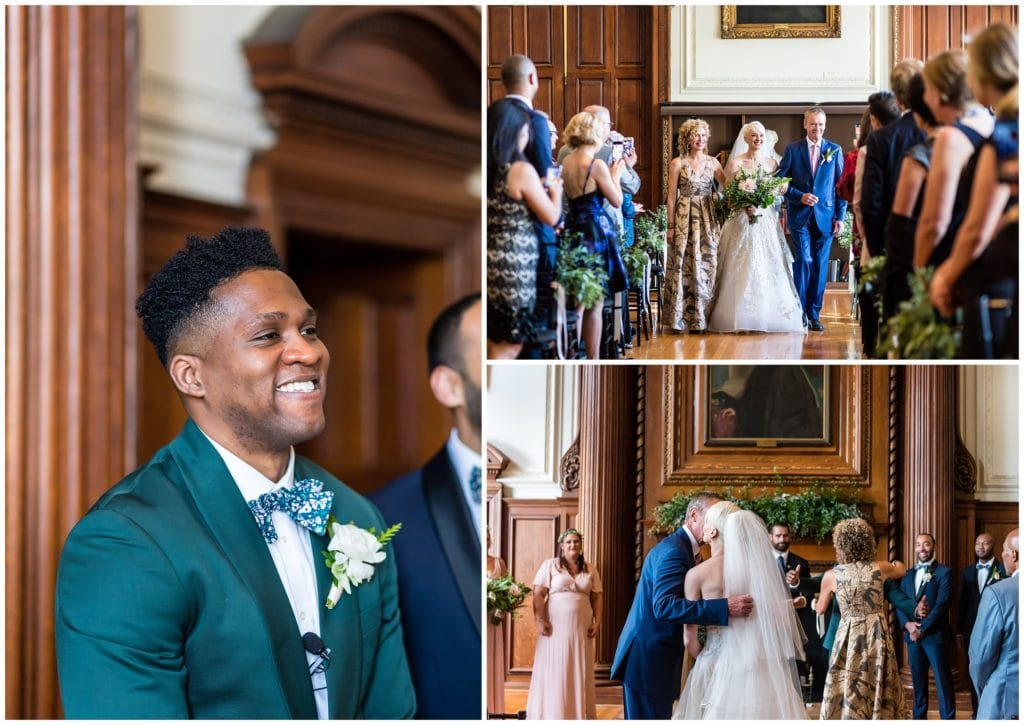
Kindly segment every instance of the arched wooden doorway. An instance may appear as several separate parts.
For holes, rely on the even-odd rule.
[[[274,10],[247,41],[245,49],[255,86],[263,95],[265,109],[278,134],[276,144],[251,162],[248,190],[259,224],[271,230],[297,283],[320,313],[322,334],[332,354],[327,403],[328,430],[305,448],[304,452],[359,490],[370,490],[422,462],[441,445],[449,423],[427,387],[425,340],[432,319],[448,302],[480,289],[480,203],[478,193],[480,121],[480,12],[468,7],[284,7]]]

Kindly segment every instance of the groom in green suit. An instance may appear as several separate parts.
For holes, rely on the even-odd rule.
[[[396,571],[388,546],[374,556],[374,539],[351,528],[337,560],[349,555],[349,591],[333,595],[333,609],[325,605],[335,578],[319,553],[328,548],[327,515],[364,530],[387,528],[375,507],[321,468],[295,454],[292,446],[319,435],[325,427],[323,403],[329,355],[316,333],[316,315],[283,269],[265,231],[227,228],[208,241],[193,237],[154,277],[136,304],[145,332],[169,374],[190,419],[178,437],[106,493],[71,531],[63,550],[57,577],[55,623],[57,662],[65,714],[70,718],[396,719],[413,716],[415,704],[399,620]],[[328,662],[318,641],[332,652]]]

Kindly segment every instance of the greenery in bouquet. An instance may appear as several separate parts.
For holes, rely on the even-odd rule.
[[[599,255],[588,251],[585,247],[577,243],[574,235],[564,234],[559,245],[556,262],[556,278],[565,291],[567,297],[586,308],[593,307],[604,295],[604,287],[608,278]]]
[[[492,624],[499,625],[506,614],[514,618],[518,616],[517,609],[522,606],[526,596],[531,592],[530,587],[514,579],[509,573],[503,576],[487,580],[487,601],[488,615]]]
[[[713,198],[713,211],[719,227],[723,226],[729,217],[731,210],[728,202],[723,194],[715,194]]]
[[[741,169],[725,186],[725,199],[733,214],[742,213],[747,207],[766,208],[774,205],[776,200],[781,194],[781,188],[792,179],[785,177],[777,177],[770,174],[759,167],[752,173]],[[758,223],[759,215],[748,218],[751,224]]]
[[[910,278],[911,298],[900,303],[897,313],[886,322],[877,351],[880,356],[893,356],[900,359],[950,359],[954,357],[959,346],[959,330],[942,317],[934,307],[929,296],[928,291],[935,267],[927,267],[922,269],[915,269]]]
[[[836,238],[839,247],[843,249],[850,249],[853,239],[853,211],[847,211],[842,227]]]
[[[812,539],[820,544],[839,521],[850,518],[863,518],[854,498],[836,486],[827,486],[819,481],[797,493],[785,493],[781,478],[777,473],[775,485],[756,487],[750,484],[735,491],[731,486],[718,491],[724,500],[731,500],[741,508],[754,512],[762,518],[768,527],[777,522],[788,524],[793,538]],[[649,530],[652,535],[672,533],[685,522],[685,514],[690,497],[678,492],[671,500],[654,508],[653,513],[655,521]]]

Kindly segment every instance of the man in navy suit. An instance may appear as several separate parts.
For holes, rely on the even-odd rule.
[[[983,532],[976,538],[975,549],[977,561],[963,569],[961,580],[959,604],[959,622],[957,639],[968,654],[968,665],[970,664],[969,655],[971,638],[983,592],[992,584],[1007,577],[1003,566],[994,556],[994,540],[991,534]],[[978,710],[978,698],[977,691],[973,686],[971,690],[972,708],[972,717],[976,719]]]
[[[495,103],[518,103],[529,111],[531,136],[524,153],[527,160],[536,170],[541,179],[545,179],[548,169],[553,165],[549,117],[534,108],[533,100],[539,89],[539,78],[534,62],[525,55],[515,54],[507,58],[501,65],[501,79],[506,95]],[[534,218],[534,231],[538,239],[539,249],[538,272],[537,276],[538,290],[537,318],[540,325],[547,326],[552,296],[550,284],[554,276],[557,246],[553,227]]]
[[[398,571],[398,591],[405,646],[417,699],[416,719],[479,719],[482,715],[480,654],[481,650],[481,406],[480,387],[481,307],[479,293],[465,297],[444,310],[434,322],[427,341],[431,389],[438,402],[450,411],[454,426],[444,447],[422,468],[393,481],[370,496],[389,522],[403,522],[402,534],[391,543]]]
[[[688,504],[685,524],[654,547],[645,559],[633,603],[618,642],[611,670],[611,677],[622,681],[625,719],[667,719],[671,716],[672,704],[679,694],[682,668],[684,624],[727,625],[729,617],[746,617],[752,612],[753,600],[747,594],[712,600],[690,601],[682,597],[685,575],[700,559],[699,547],[704,527],[704,516],[708,507],[721,500],[716,494],[703,492],[693,495]]]
[[[841,146],[823,138],[827,116],[821,107],[812,107],[805,112],[803,125],[807,137],[787,146],[779,165],[777,175],[792,178],[785,196],[787,201],[787,222],[793,239],[795,250],[793,271],[795,284],[802,303],[808,327],[815,332],[825,330],[819,318],[827,276],[827,269],[833,236],[839,233],[845,216],[846,201],[837,197],[835,189],[843,170],[843,156]]]
[[[1011,576],[986,588],[979,609],[976,626],[977,634],[972,638],[970,652],[970,677],[980,693],[978,719],[1019,719],[1019,580],[1017,576],[1019,559],[1019,530],[1014,528],[1007,536],[1004,542],[1002,556],[1006,572]]]
[[[920,533],[915,540],[916,567],[901,579],[901,589],[918,603],[925,600],[930,608],[928,614],[919,621],[914,621],[897,609],[897,617],[907,643],[914,693],[913,719],[926,719],[928,707],[928,675],[930,667],[935,677],[941,719],[955,719],[955,702],[949,651],[951,640],[948,618],[953,586],[953,572],[935,559],[935,540],[929,533]]]
[[[908,149],[925,140],[925,134],[917,125],[909,108],[909,92],[911,79],[923,71],[923,62],[910,58],[899,62],[891,71],[890,84],[902,114],[900,119],[874,131],[868,136],[860,202],[861,215],[864,227],[862,232],[869,255],[873,257],[885,254],[885,228],[890,214],[903,156]],[[878,329],[878,321],[871,296],[862,299],[861,308],[864,351],[866,356],[873,357]]]

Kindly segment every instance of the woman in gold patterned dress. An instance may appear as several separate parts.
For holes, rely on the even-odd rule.
[[[709,125],[703,119],[689,119],[682,124],[678,133],[679,156],[670,162],[667,204],[668,218],[674,221],[668,230],[668,246],[665,283],[666,305],[664,323],[674,332],[702,332],[706,330],[716,282],[719,229],[713,206],[715,184],[724,185],[724,172],[717,159],[706,153],[709,134]]]
[[[884,606],[884,581],[899,578],[907,572],[902,562],[874,561],[875,539],[870,525],[862,519],[847,519],[836,525],[833,534],[838,564],[823,576],[816,611],[820,614],[827,612],[833,593],[837,598],[841,618],[832,650],[820,713],[822,719],[908,719],[910,714],[900,681],[892,636]]]

